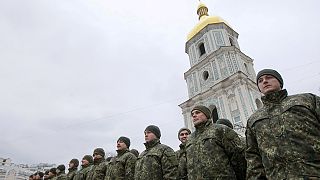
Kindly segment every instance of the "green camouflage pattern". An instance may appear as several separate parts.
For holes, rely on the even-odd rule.
[[[178,173],[177,166],[178,168],[178,162],[175,153],[172,148],[166,145],[160,143],[160,139],[158,139],[145,143],[146,150],[141,153],[138,158],[136,163],[134,180],[162,180],[177,179]]]
[[[77,170],[75,177],[74,175],[74,180],[85,180],[89,179],[87,178],[88,176],[88,172],[91,170],[92,166],[93,165],[89,165],[85,166],[81,166],[83,167],[78,171]]]
[[[105,160],[104,158],[100,158],[102,159],[94,160],[94,164],[91,169],[88,173],[87,178],[87,180],[103,180],[105,178],[105,174],[107,169],[107,163],[106,165]]]
[[[320,179],[320,98],[312,94],[301,94],[288,96],[286,90],[281,90],[262,97],[264,106],[256,111],[249,119],[247,123],[246,136],[247,145],[246,152],[246,159],[248,164],[247,175],[248,179]]]
[[[127,149],[125,150],[117,151],[118,155],[117,156],[112,158],[108,165],[106,173],[105,180],[133,180],[134,178],[135,162],[136,164],[137,157]]]
[[[228,127],[224,125],[216,124],[212,124],[212,120],[207,120],[206,122],[202,123],[196,127],[196,131],[191,134],[186,144],[187,169],[188,173],[187,175],[189,180],[202,180],[206,179],[215,180],[226,179],[230,180],[237,179],[245,179],[246,167],[245,154],[244,156],[245,149],[238,135],[235,131]]]
[[[187,163],[186,154],[185,145],[186,144],[182,143],[178,146],[181,148],[177,151],[176,150],[176,154],[178,161],[178,179],[181,180],[186,180],[188,179],[187,174]]]
[[[56,180],[67,180],[67,175],[64,173],[60,173],[62,174],[58,174],[56,177]]]
[[[69,180],[73,180],[75,175],[76,175],[77,169],[78,168],[69,168],[69,170],[67,174],[67,179]]]

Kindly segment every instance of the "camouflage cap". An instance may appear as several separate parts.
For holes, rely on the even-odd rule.
[[[139,151],[135,149],[131,149],[130,152],[133,153],[137,158],[139,155]]]
[[[96,148],[93,153],[93,154],[97,154],[102,156],[103,158],[105,156],[105,152],[103,148]]]
[[[65,165],[61,164],[62,165],[59,165],[56,169],[60,171],[61,173],[61,171],[65,171]]]
[[[93,157],[90,155],[86,155],[81,159],[86,160],[90,163],[88,164],[91,164],[93,163]]]
[[[52,168],[48,171],[54,174],[56,174],[56,168]]]
[[[74,167],[78,167],[79,165],[79,160],[77,159],[76,159],[69,160],[71,161],[69,162],[74,164]]]
[[[216,124],[220,124],[225,125],[232,129],[233,129],[233,125],[232,124],[228,119],[218,119],[216,122]]]
[[[145,131],[149,131],[153,133],[156,137],[160,139],[161,135],[161,133],[159,127],[158,127],[154,125],[150,125],[146,127]]]
[[[281,89],[283,88],[283,84],[284,84],[283,80],[281,76],[276,70],[270,69],[264,69],[258,72],[256,82],[258,86],[258,81],[261,76],[266,75],[271,75],[277,79],[279,81]]]
[[[126,144],[127,148],[131,147],[130,146],[130,139],[126,137],[122,136],[118,138],[120,139],[116,140],[118,141],[116,142],[121,141]]]
[[[211,117],[211,111],[206,107],[202,105],[197,105],[199,106],[195,106],[191,111],[191,113],[195,110],[199,110],[200,111],[206,115],[207,119],[210,119]]]

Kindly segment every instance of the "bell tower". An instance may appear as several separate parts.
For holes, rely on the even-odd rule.
[[[229,119],[233,124],[235,128],[239,133],[243,133],[248,118],[256,109],[262,106],[261,99],[261,95],[255,83],[256,75],[253,66],[253,60],[241,51],[238,42],[238,38],[239,34],[224,20],[218,16],[209,16],[207,6],[200,2],[197,11],[199,17],[199,21],[187,36],[187,40],[185,46],[185,52],[189,55],[190,69],[183,74],[187,84],[189,99],[179,105],[182,110],[185,126],[191,129],[194,129],[190,112],[195,105],[202,104],[212,109],[216,107],[219,117]]]

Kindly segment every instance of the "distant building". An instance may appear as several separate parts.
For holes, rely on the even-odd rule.
[[[18,165],[11,162],[13,161],[9,158],[1,158],[0,156],[0,180],[27,180],[30,175],[40,171],[44,172],[44,171],[57,166],[54,164],[49,164],[43,163],[35,165],[31,165],[21,164]]]
[[[185,126],[191,129],[194,129],[190,112],[194,106],[201,104],[211,108],[216,107],[220,118],[227,118],[232,122],[235,128],[239,133],[243,134],[245,125],[250,115],[262,105],[261,100],[261,95],[256,85],[255,79],[256,75],[253,66],[253,60],[241,51],[238,42],[238,34],[228,23],[218,16],[209,16],[207,7],[202,3],[200,3],[197,10],[199,17],[199,22],[187,36],[187,41],[185,45],[185,52],[188,54],[191,68],[183,74],[187,84],[189,99],[180,105],[184,119]]]

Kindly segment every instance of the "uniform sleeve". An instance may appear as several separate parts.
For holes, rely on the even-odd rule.
[[[133,154],[129,154],[125,164],[125,176],[126,178],[124,179],[129,180],[134,180],[135,164],[137,159],[135,155]]]
[[[231,165],[235,173],[238,180],[245,180],[246,178],[246,169],[245,150],[245,146],[244,144],[240,139],[238,135],[235,131],[230,128],[225,127],[225,133],[223,137],[222,138],[222,142]]]
[[[182,151],[181,156],[178,157],[178,179],[181,180],[188,179],[187,176],[187,165],[186,154],[187,153],[183,152]]]
[[[247,163],[247,178],[248,180],[252,179],[267,179],[266,176],[262,162],[262,161],[258,148],[257,142],[255,137],[254,134],[251,129],[247,126],[246,133],[246,151],[245,155]]]
[[[178,162],[174,151],[170,148],[166,148],[163,153],[161,160],[162,167],[163,179],[167,180],[172,179],[176,180],[178,176]]]

